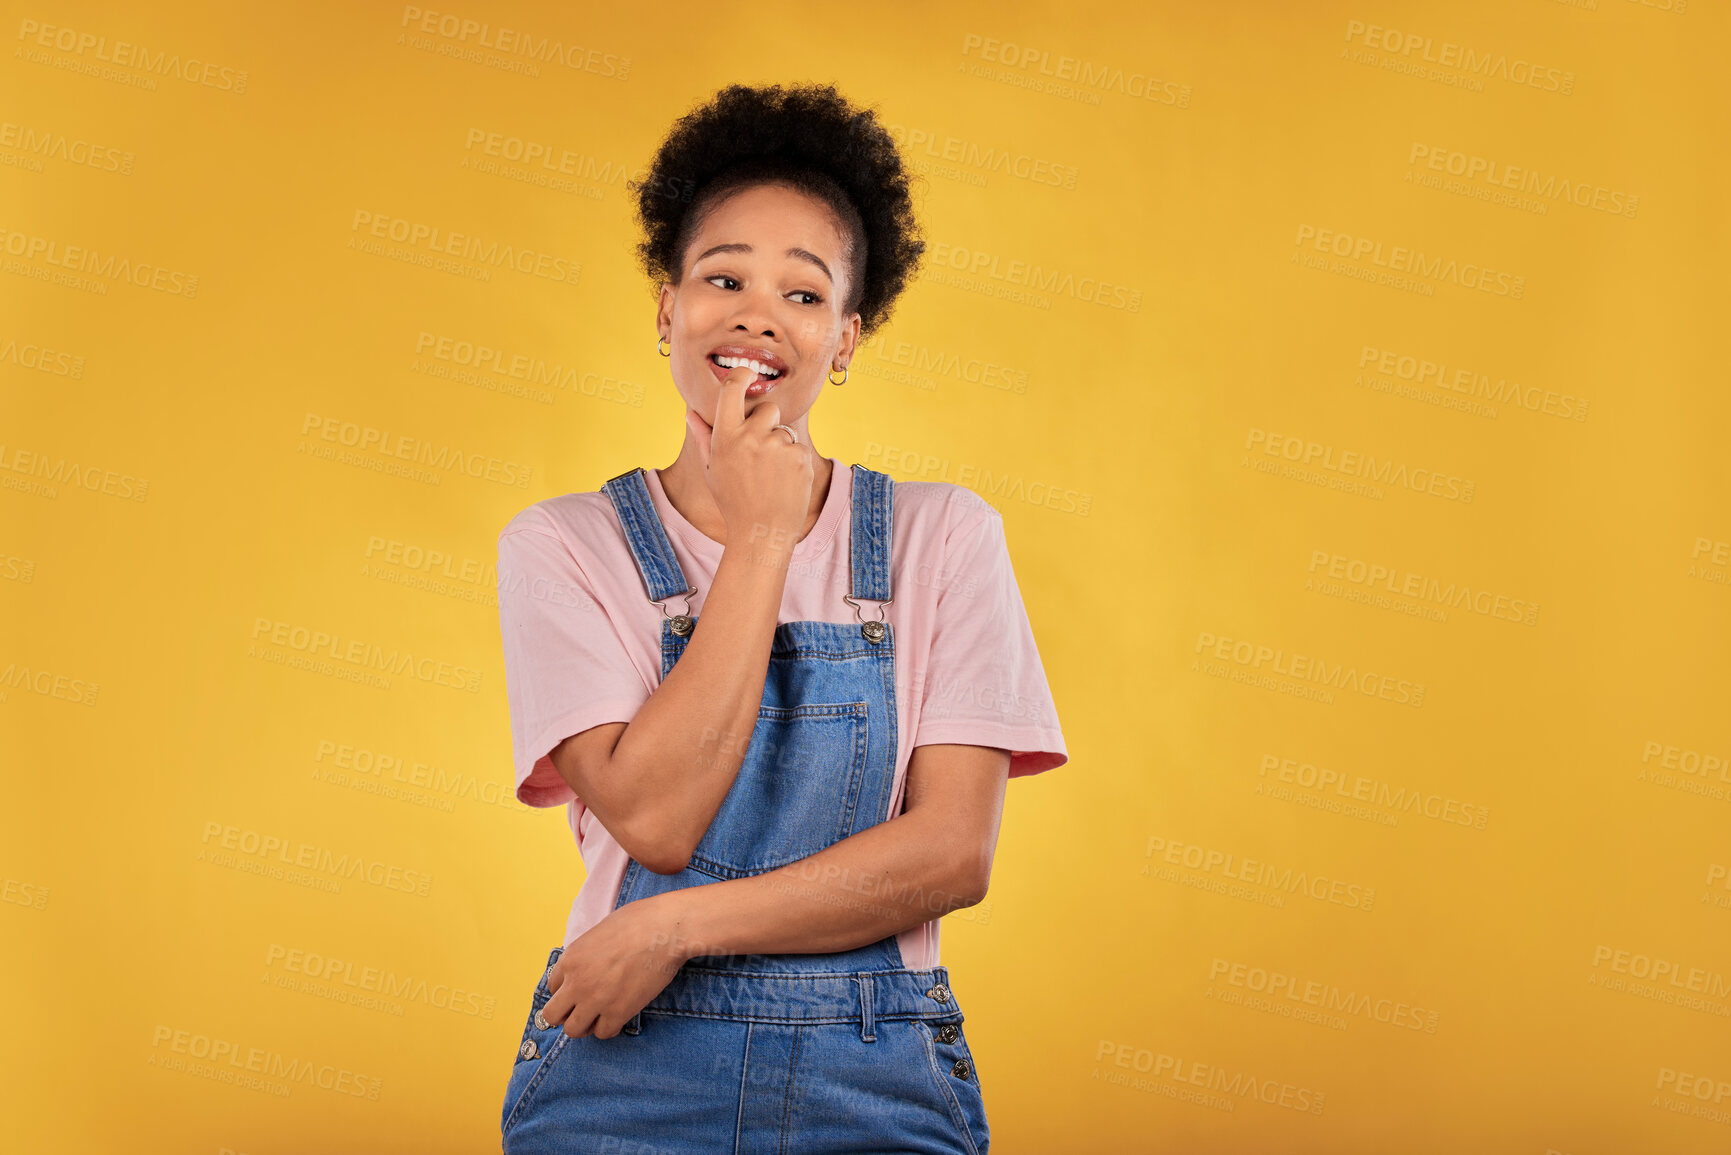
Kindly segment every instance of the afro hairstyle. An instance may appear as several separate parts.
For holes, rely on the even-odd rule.
[[[919,233],[909,189],[910,177],[895,144],[872,110],[853,107],[832,86],[820,84],[750,87],[734,83],[677,120],[641,178],[628,182],[644,237],[636,251],[645,273],[655,282],[679,283],[686,249],[705,216],[730,195],[764,184],[785,184],[821,201],[835,214],[848,245],[848,298],[843,304],[843,314],[860,313],[862,340],[888,320],[895,301],[915,274],[926,246]]]

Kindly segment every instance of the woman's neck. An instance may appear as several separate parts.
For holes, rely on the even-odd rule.
[[[680,453],[673,464],[657,471],[663,490],[669,501],[684,519],[705,536],[721,544],[726,545],[726,525],[707,483],[700,455],[689,430]],[[815,446],[807,446],[813,457],[814,475],[806,519],[797,539],[802,541],[816,525],[826,502],[835,464],[816,450]]]

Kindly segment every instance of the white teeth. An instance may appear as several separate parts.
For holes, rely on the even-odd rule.
[[[779,371],[773,369],[766,365],[751,359],[724,355],[717,355],[712,359],[719,365],[726,368],[743,366],[748,367],[761,377],[772,378],[779,376]]]

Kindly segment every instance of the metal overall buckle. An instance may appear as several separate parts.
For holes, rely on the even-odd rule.
[[[672,629],[675,634],[684,637],[688,636],[692,631],[694,623],[692,618],[689,614],[691,599],[697,591],[697,587],[693,586],[682,595],[669,595],[673,596],[684,596],[686,600],[686,612],[677,615],[669,614],[665,602],[670,599],[650,600],[662,610],[664,617],[670,620]]]
[[[850,595],[843,595],[843,599],[855,608],[856,617],[861,623],[861,632],[868,642],[875,645],[881,643],[887,632],[885,607],[892,602],[893,598],[885,599],[879,603],[881,616],[875,620],[864,619],[859,602]]]

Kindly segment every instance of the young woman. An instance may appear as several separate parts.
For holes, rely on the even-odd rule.
[[[505,1094],[501,1131],[506,1152],[987,1152],[989,1127],[958,1000],[938,956],[938,918],[985,897],[1007,779],[1059,767],[1068,757],[995,510],[970,489],[939,481],[904,481],[818,453],[807,417],[826,386],[843,386],[859,341],[884,323],[922,255],[902,161],[883,126],[826,86],[750,88],[734,85],[679,120],[634,191],[645,237],[638,254],[658,287],[658,346],[686,408],[682,447],[670,467],[626,470],[596,490],[546,499],[516,515],[499,537],[500,610],[519,799],[532,806],[565,805],[588,874],[536,990]],[[886,396],[872,437],[892,442],[897,397]]]

